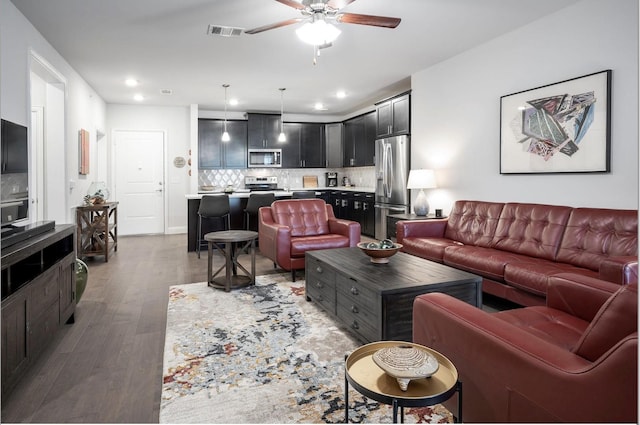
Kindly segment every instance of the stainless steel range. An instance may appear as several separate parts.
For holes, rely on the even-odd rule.
[[[267,191],[282,190],[277,187],[278,185],[278,178],[275,176],[245,176],[245,188],[251,191]]]

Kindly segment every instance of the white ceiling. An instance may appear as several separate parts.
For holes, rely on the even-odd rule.
[[[107,103],[133,104],[132,96],[136,91],[145,95],[144,105],[180,105],[199,104],[201,109],[222,110],[224,106],[224,84],[230,84],[228,95],[238,99],[240,104],[229,109],[241,111],[280,111],[280,87],[286,88],[284,95],[285,113],[314,114],[313,105],[322,101],[328,109],[321,114],[346,115],[396,93],[398,87],[408,87],[408,79],[412,74],[572,4],[577,0],[358,0],[345,7],[344,12],[397,17],[403,20],[397,28],[391,29],[339,23],[342,33],[331,48],[322,50],[317,64],[313,66],[313,48],[297,39],[294,31],[300,23],[253,35],[243,34],[235,38],[206,35],[208,24],[238,27],[248,29],[300,16],[299,11],[273,0],[10,0]],[[124,79],[131,76],[141,81],[137,89],[125,87]],[[346,99],[337,99],[335,93],[339,88],[347,93]],[[161,89],[172,89],[173,95],[161,95]]]

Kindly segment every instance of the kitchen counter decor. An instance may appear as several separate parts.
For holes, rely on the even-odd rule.
[[[373,361],[390,376],[396,379],[402,391],[407,391],[408,385],[411,380],[427,378],[437,372],[439,364],[435,357],[426,351],[411,345],[398,345],[380,349],[373,354]]]

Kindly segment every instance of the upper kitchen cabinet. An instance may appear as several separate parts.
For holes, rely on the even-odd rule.
[[[301,167],[300,156],[300,151],[301,129],[302,124],[298,123],[283,123],[283,131],[286,137],[286,141],[278,143],[278,148],[282,148],[282,168],[297,168]]]
[[[326,166],[325,151],[324,124],[316,123],[304,123],[301,128],[300,151],[300,159],[303,168],[322,168]]]
[[[278,143],[278,137],[280,133],[280,124],[281,116],[278,114],[268,114],[248,113],[248,147],[260,149],[265,148],[282,148],[282,143]]]
[[[199,169],[232,169],[246,168],[247,164],[247,121],[237,120],[227,121],[227,130],[230,136],[230,142],[222,142],[221,138],[224,131],[224,120],[214,119],[198,119],[198,153],[199,161],[198,165]]]
[[[341,168],[343,165],[343,123],[331,123],[325,125],[325,144],[326,166],[328,168]]]
[[[403,94],[376,104],[377,121],[376,134],[378,138],[395,135],[410,134],[410,93]]]
[[[343,167],[370,166],[374,165],[376,130],[376,110],[372,112],[344,121],[343,126],[344,130],[343,149]]]
[[[316,123],[284,123],[284,131],[287,138],[286,142],[279,143],[279,146],[282,150],[283,168],[321,168],[325,167],[324,140],[324,124]]]

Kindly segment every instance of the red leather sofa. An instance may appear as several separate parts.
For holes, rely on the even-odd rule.
[[[538,204],[488,202],[463,200],[455,203],[447,219],[404,221],[397,222],[397,241],[403,245],[404,252],[471,272],[483,276],[483,291],[526,306],[545,305],[550,277],[562,273],[574,273],[619,284],[638,283],[638,211],[588,208],[576,208]]]
[[[451,360],[458,370],[463,392],[462,409],[464,422],[519,422],[523,423],[542,422],[637,423],[638,382],[637,283],[623,286],[578,274],[560,274],[549,279],[545,306],[525,307],[491,314],[444,294],[432,293],[419,296],[414,300],[413,317],[413,341],[437,350]],[[443,404],[453,412],[457,411],[458,397],[454,397]]]
[[[355,247],[360,241],[361,226],[358,222],[340,219],[336,219],[331,205],[326,204],[323,199],[293,199],[275,201],[268,207],[261,207],[258,214],[259,222],[259,244],[261,253],[283,269],[291,271],[292,280],[295,281],[295,270],[305,269],[305,252],[311,250]]]

